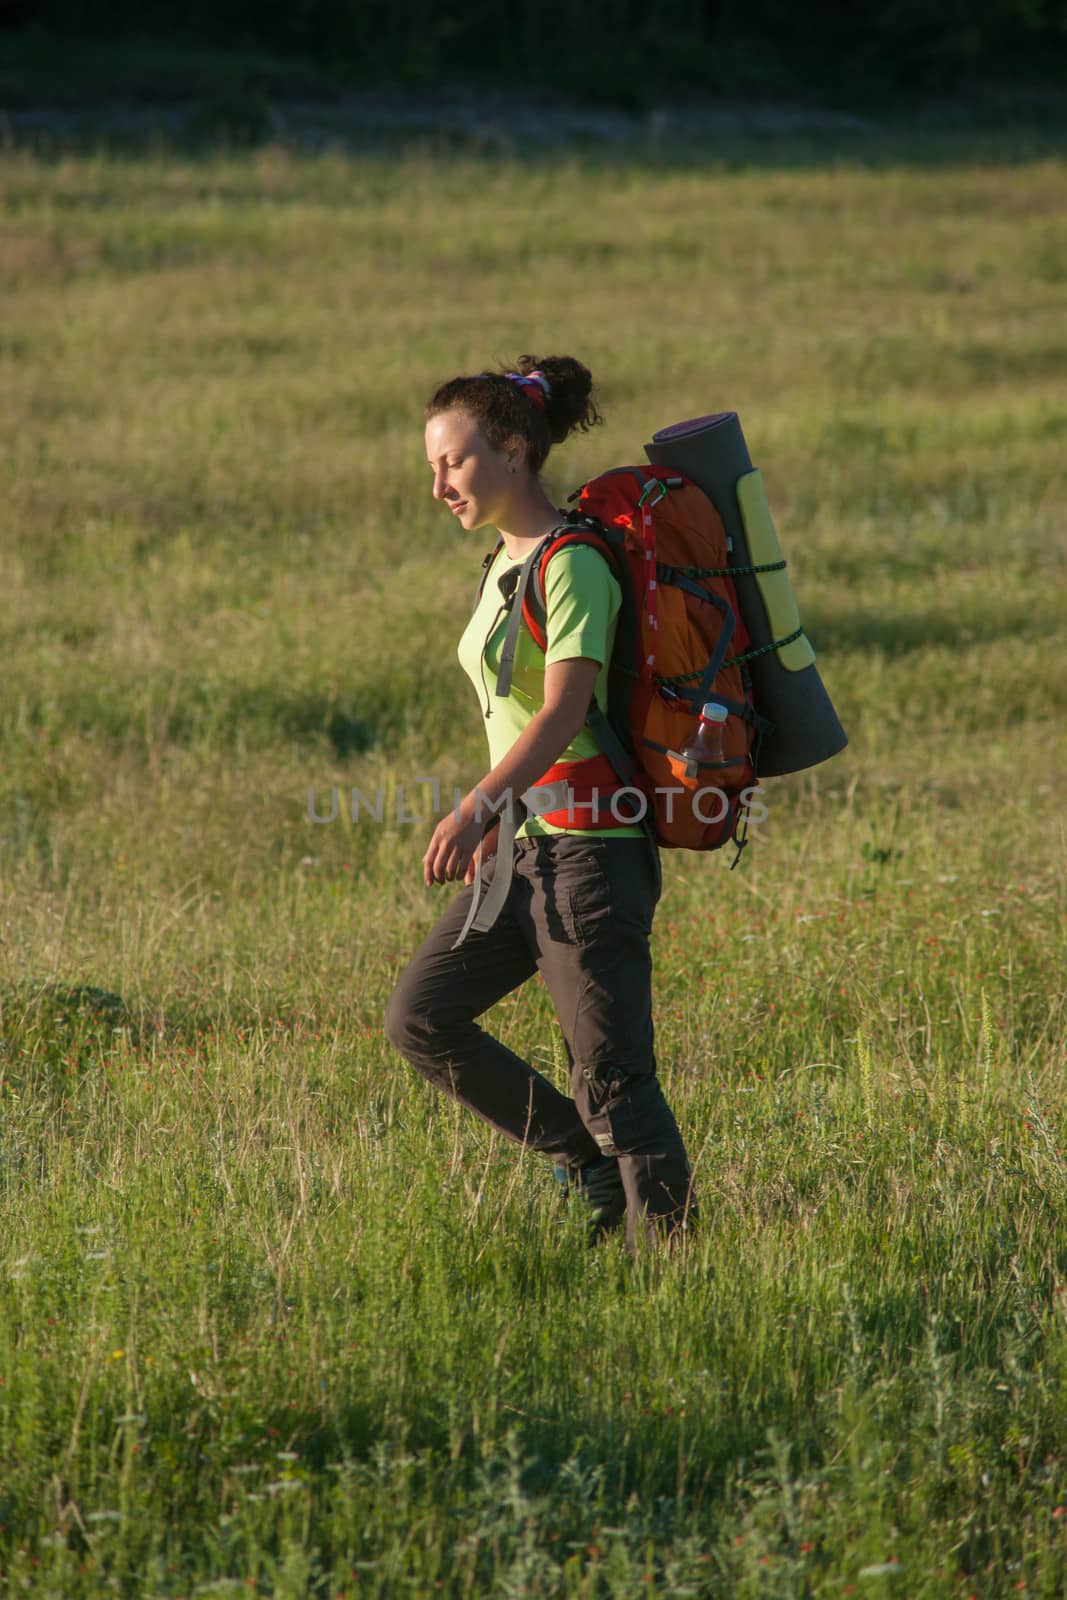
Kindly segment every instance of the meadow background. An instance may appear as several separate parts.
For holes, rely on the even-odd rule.
[[[946,130],[853,141],[771,140],[508,158],[437,146],[351,154],[4,151],[0,248],[0,1592],[5,1596],[731,1596],[1060,1596],[1067,1581],[1067,1143],[1063,995],[1067,170],[1055,137]],[[578,353],[598,376],[605,426],[551,459],[553,488],[633,458],[656,427],[712,409],[736,408],[765,477],[808,630],[851,744],[827,766],[774,783],[743,865],[668,853],[654,945],[660,1069],[696,1161],[706,1225],[683,1260],[628,1262],[618,1243],[587,1252],[541,1157],[518,1153],[420,1082],[383,1042],[380,1016],[393,979],[452,891],[424,889],[418,864],[432,824],[311,823],[307,790],[409,788],[421,774],[469,787],[485,769],[478,709],[454,653],[483,550],[430,502],[420,406],[440,378],[525,351]],[[497,1007],[488,1024],[562,1083],[563,1047],[544,989],[535,982]]]

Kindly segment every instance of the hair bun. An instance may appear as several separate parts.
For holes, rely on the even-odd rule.
[[[593,397],[593,380],[589,369],[581,362],[571,356],[544,356],[522,355],[512,369],[524,376],[536,370],[543,374],[552,388],[546,399],[544,413],[553,444],[559,444],[573,431],[585,431],[602,421]]]
[[[534,474],[540,473],[552,445],[560,443],[574,430],[585,431],[602,420],[593,399],[592,375],[582,363],[570,356],[523,357],[498,371],[456,376],[439,385],[425,406],[426,421],[452,408],[463,410],[476,420],[493,450],[506,450],[516,437],[527,441],[527,464]],[[543,381],[530,384],[516,382],[536,372]]]

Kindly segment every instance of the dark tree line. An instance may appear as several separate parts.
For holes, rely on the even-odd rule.
[[[47,27],[97,39],[154,36],[224,48],[265,50],[293,61],[327,67],[360,81],[432,82],[436,75],[552,86],[624,103],[669,93],[672,84],[722,93],[827,88],[842,94],[946,87],[972,75],[995,75],[1016,64],[1067,77],[1067,0],[880,0],[871,6],[854,0],[623,0],[521,0],[516,8],[502,0],[182,0],[0,0],[0,28]]]

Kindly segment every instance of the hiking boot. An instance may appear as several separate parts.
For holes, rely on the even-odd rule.
[[[582,1167],[559,1165],[554,1166],[554,1175],[565,1196],[573,1192],[578,1193],[588,1209],[591,1244],[621,1225],[626,1215],[626,1197],[617,1159],[613,1157],[602,1157]]]

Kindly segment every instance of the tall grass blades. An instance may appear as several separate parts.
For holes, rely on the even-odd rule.
[[[3,155],[0,429],[0,1594],[84,1600],[205,1595],[629,1597],[1060,1596],[1067,1584],[1067,1279],[1064,950],[1064,399],[1062,158],[950,139],[938,155],[901,135],[887,154],[788,145],[507,160],[440,151],[301,157],[271,145],[239,155]],[[772,783],[742,866],[668,852],[654,946],[658,1065],[696,1162],[704,1225],[679,1259],[629,1261],[616,1241],[590,1250],[543,1157],[514,1149],[413,1075],[384,1043],[381,1012],[397,973],[453,891],[424,888],[419,865],[437,806],[484,775],[483,730],[454,653],[487,540],[462,537],[431,502],[421,437],[422,400],[440,379],[527,350],[574,351],[598,376],[606,425],[550,460],[559,496],[596,469],[637,458],[654,428],[715,409],[737,408],[768,488],[802,610],[851,743],[831,764]],[[568,1057],[544,986],[534,980],[483,1022],[562,1086]]]

